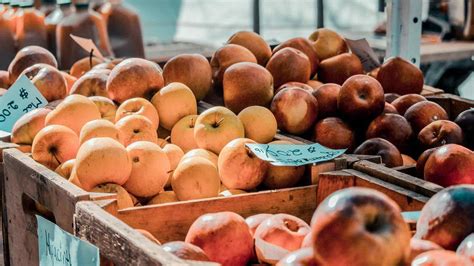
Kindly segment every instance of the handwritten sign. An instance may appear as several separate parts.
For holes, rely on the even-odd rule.
[[[89,53],[92,51],[93,55],[96,57],[97,57],[102,60],[105,60],[104,56],[102,55],[100,51],[91,39],[84,38],[70,34],[70,37],[80,46]]]
[[[357,40],[354,40],[346,39],[346,43],[347,43],[350,49],[360,60],[363,66],[365,71],[369,72],[378,67],[381,65],[377,56],[365,38]]]
[[[246,144],[247,147],[260,159],[267,161],[276,166],[298,166],[331,160],[341,155],[346,151],[345,149],[337,150],[327,148],[317,143],[313,144],[304,145],[282,144]]]
[[[0,130],[10,132],[15,122],[22,116],[32,110],[45,106],[48,102],[26,76],[22,75],[17,80],[0,99]]]
[[[38,226],[37,232],[38,236],[39,256],[39,265],[59,266],[66,265],[72,266],[81,265],[100,266],[99,250],[97,247],[87,242],[83,241],[67,232],[63,230],[55,224],[38,215],[36,215]]]

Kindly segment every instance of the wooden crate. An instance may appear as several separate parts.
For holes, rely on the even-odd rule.
[[[309,223],[318,204],[328,195],[340,189],[357,186],[376,189],[386,194],[398,203],[403,211],[409,211],[420,210],[429,197],[421,194],[354,170],[348,169],[320,174],[317,185],[258,192],[226,197],[204,199],[140,207],[118,210],[116,200],[110,200],[98,202],[81,202],[76,205],[75,224],[75,231],[76,235],[98,246],[103,256],[119,264],[126,262],[129,254],[134,254],[143,261],[134,260],[134,263],[150,262],[161,265],[165,261],[164,257],[154,258],[146,254],[150,249],[159,250],[159,246],[142,241],[137,238],[137,232],[131,228],[144,229],[150,232],[163,243],[176,240],[183,240],[191,224],[200,216],[206,213],[225,211],[233,211],[245,217],[260,213],[288,213],[301,218]],[[95,229],[99,222],[101,229]],[[120,242],[116,242],[115,238],[120,238]],[[88,232],[88,228],[92,228],[90,232]]]

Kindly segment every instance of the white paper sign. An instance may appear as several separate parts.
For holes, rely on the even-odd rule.
[[[298,166],[331,160],[343,154],[347,149],[341,149],[337,150],[328,148],[316,143],[314,144],[246,144],[247,147],[260,159],[267,161],[276,166]]]

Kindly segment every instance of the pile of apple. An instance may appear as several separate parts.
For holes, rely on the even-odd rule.
[[[47,107],[34,110],[24,115],[15,123],[11,135],[11,141],[19,145],[21,150],[32,154],[32,158],[87,191],[117,193],[119,208],[125,208],[140,204],[151,204],[239,194],[259,188],[274,189],[295,186],[305,173],[305,167],[277,167],[257,158],[244,144],[251,143],[289,143],[284,141],[273,141],[277,128],[276,119],[269,109],[259,106],[250,106],[236,114],[227,108],[216,106],[197,114],[197,97],[201,97],[195,83],[190,82],[194,91],[183,83],[174,81],[170,66],[180,58],[169,61],[163,73],[157,64],[143,59],[133,58],[102,63],[95,57],[79,60],[72,68],[69,75],[56,69],[56,59],[45,49],[38,47],[27,47],[20,51],[10,65],[9,77],[28,76],[50,103]],[[191,60],[201,61],[211,67],[205,58],[199,55],[190,55]],[[69,86],[65,77],[74,75],[79,78]],[[187,64],[179,63],[177,69]]]
[[[261,105],[269,108],[276,118],[278,127],[281,131],[302,136],[332,149],[348,149],[349,153],[372,155],[380,155],[384,164],[389,167],[415,164],[416,160],[425,150],[450,144],[440,151],[438,156],[457,157],[451,160],[433,159],[428,161],[426,174],[422,171],[419,176],[444,186],[466,183],[474,183],[474,153],[470,149],[474,149],[474,109],[467,110],[459,115],[454,122],[449,120],[446,111],[439,105],[428,100],[419,94],[423,88],[424,79],[421,70],[409,62],[401,58],[393,58],[386,61],[378,68],[368,73],[364,73],[364,69],[358,57],[350,52],[345,40],[335,32],[327,29],[318,29],[308,38],[294,38],[286,41],[271,50],[268,44],[259,35],[249,32],[239,32],[231,36],[226,44],[215,52],[211,60],[213,71],[214,89],[223,96],[224,105],[236,113],[250,105]],[[420,160],[428,159],[426,154],[420,157],[418,168],[424,170],[424,163]]]
[[[278,265],[352,265],[356,266],[393,265],[439,266],[443,265],[474,266],[474,185],[459,185],[444,189],[431,198],[421,211],[414,236],[402,217],[398,204],[382,193],[371,189],[354,187],[337,191],[324,200],[317,208],[311,220],[311,226],[299,218],[288,214],[258,214],[244,218],[233,212],[208,213],[199,217],[190,227],[184,241],[175,241],[166,243],[161,247],[182,259],[217,262],[223,265],[247,265],[255,263]],[[138,230],[147,237],[160,244],[154,236],[145,230]]]

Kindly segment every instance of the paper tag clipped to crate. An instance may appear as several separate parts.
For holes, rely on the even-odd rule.
[[[298,166],[331,160],[343,154],[347,149],[340,149],[336,150],[325,147],[317,143],[314,144],[246,144],[247,147],[260,159],[267,161],[276,166]]]
[[[37,232],[38,236],[39,256],[39,266],[57,266],[61,265],[76,266],[82,265],[99,266],[100,264],[99,249],[95,246],[78,238],[71,234],[63,230],[55,224],[40,216],[36,215],[38,227]]]
[[[70,37],[80,46],[89,53],[91,53],[92,50],[93,56],[94,56],[102,60],[105,60],[104,56],[103,56],[98,48],[91,39],[84,38],[70,34]]]
[[[22,75],[17,80],[7,91],[4,95],[0,97],[0,131],[12,132],[11,131],[15,122],[28,112],[35,109],[46,106],[48,102],[30,80],[26,76]]]
[[[381,65],[379,60],[373,49],[370,46],[368,42],[364,37],[363,39],[353,40],[349,39],[345,39],[350,49],[360,60],[366,72],[369,72],[378,67]]]

